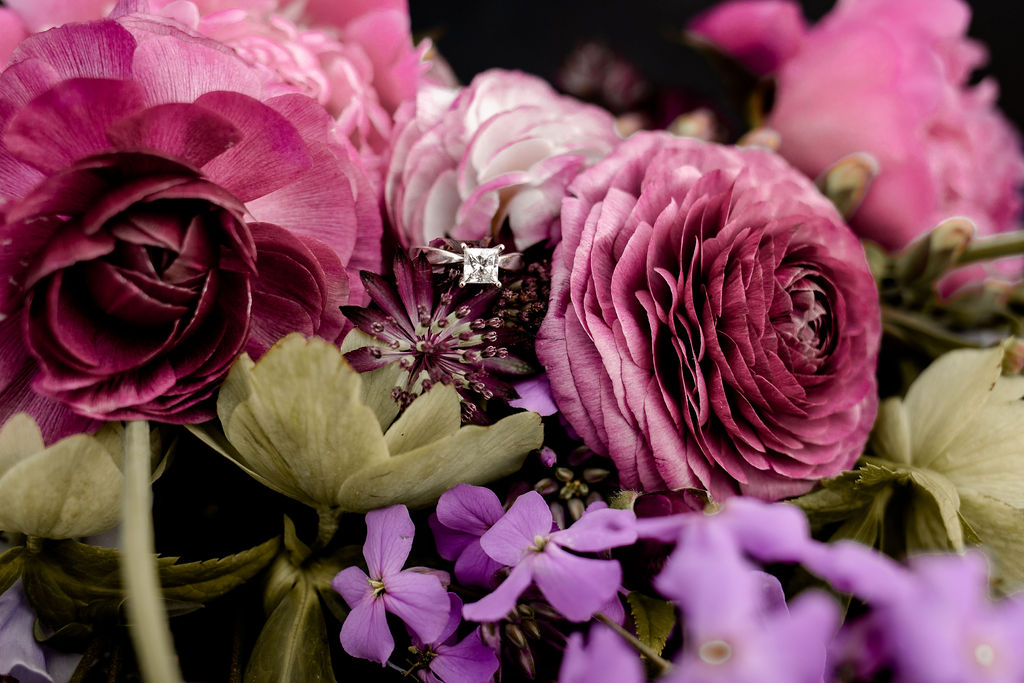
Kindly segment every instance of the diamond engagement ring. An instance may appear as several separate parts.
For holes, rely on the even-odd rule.
[[[422,252],[430,263],[436,265],[463,264],[463,274],[459,283],[460,287],[470,284],[492,284],[501,288],[498,270],[519,270],[523,265],[522,254],[515,252],[507,254],[502,253],[505,247],[501,244],[493,247],[475,247],[461,242],[461,254],[431,246],[418,246],[413,249]]]

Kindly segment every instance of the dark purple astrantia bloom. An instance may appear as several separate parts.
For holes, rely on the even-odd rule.
[[[455,562],[454,573],[460,584],[489,586],[493,576],[503,566],[485,554],[480,544],[480,537],[504,515],[504,510],[496,494],[489,488],[461,484],[440,496],[435,514],[431,516],[429,522],[435,537],[438,551],[442,558]]]
[[[369,308],[345,307],[343,312],[359,329],[375,338],[380,343],[349,351],[345,358],[360,372],[397,362],[404,372],[395,397],[405,405],[435,383],[452,384],[463,398],[463,412],[465,421],[480,421],[478,403],[494,396],[509,398],[513,395],[507,376],[533,373],[530,366],[510,352],[505,321],[490,311],[501,295],[495,287],[458,287],[456,279],[447,276],[457,271],[451,269],[436,282],[429,263],[421,256],[412,261],[402,252],[394,260],[394,282],[367,271],[362,274],[363,283],[373,303]]]
[[[480,628],[476,629],[462,640],[458,641],[455,633],[462,620],[463,603],[455,593],[449,593],[450,603],[450,611],[448,623],[435,641],[426,644],[412,632],[413,646],[416,650],[416,655],[422,666],[416,673],[424,683],[488,683],[499,668],[499,663],[495,652],[482,642]]]
[[[386,620],[386,611],[396,615],[424,642],[437,642],[449,621],[449,597],[440,580],[435,574],[402,569],[412,547],[415,527],[405,506],[398,505],[366,514],[367,535],[363,550],[369,574],[356,567],[344,569],[333,579],[332,586],[345,600],[352,609],[342,625],[340,636],[342,646],[351,656],[386,663],[394,648],[394,641]]]
[[[331,136],[331,119],[315,101],[297,94],[265,98],[260,75],[219,44],[136,15],[118,20],[69,25],[31,36],[20,44],[0,79],[0,268],[0,420],[22,409],[35,417],[48,441],[88,427],[93,420],[148,418],[177,423],[201,421],[213,416],[212,394],[242,350],[257,356],[289,331],[338,339],[346,324],[337,307],[350,301],[348,269],[379,267],[380,219],[368,180],[352,155]]]
[[[534,581],[549,604],[571,621],[585,621],[612,600],[621,583],[622,571],[617,561],[581,557],[568,551],[595,552],[633,543],[637,538],[634,515],[629,511],[604,508],[588,512],[567,530],[553,531],[553,515],[540,493],[530,491],[517,499],[506,514],[481,536],[480,543],[485,553],[500,564],[513,568],[502,584],[480,601],[465,606],[462,613],[467,619],[483,622],[499,621],[515,607],[518,598]]]

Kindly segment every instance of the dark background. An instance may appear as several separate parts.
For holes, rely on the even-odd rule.
[[[580,42],[590,40],[603,42],[635,64],[656,87],[687,83],[712,94],[716,80],[705,61],[680,42],[678,36],[688,19],[716,2],[706,0],[409,0],[415,35],[430,35],[462,81],[467,83],[474,74],[491,67],[516,68],[551,79],[570,51]],[[1001,86],[1001,107],[1019,128],[1024,127],[1024,23],[1019,20],[1018,0],[993,0],[971,3],[973,18],[969,34],[989,46],[991,62],[977,76],[995,75]],[[829,11],[833,0],[804,0],[805,15],[812,21]]]

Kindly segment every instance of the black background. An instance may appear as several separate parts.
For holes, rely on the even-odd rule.
[[[717,3],[713,0],[628,0],[608,1],[572,0],[409,0],[415,35],[430,35],[462,81],[467,83],[474,74],[492,67],[520,69],[551,79],[573,47],[586,39],[603,42],[635,64],[654,85],[690,84],[707,91],[714,90],[714,77],[705,62],[677,39],[687,20],[702,10]],[[1001,107],[1020,129],[1024,121],[1024,23],[1019,20],[1018,0],[994,0],[971,3],[973,18],[969,34],[989,46],[991,62],[977,76],[995,76],[1001,85]],[[831,9],[833,0],[804,0],[805,15],[812,21]]]

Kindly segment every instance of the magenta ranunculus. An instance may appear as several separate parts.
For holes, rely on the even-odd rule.
[[[875,370],[880,337],[878,296],[861,247],[829,202],[804,177],[771,151],[728,147],[658,133],[634,135],[605,160],[578,176],[562,206],[562,240],[552,260],[552,302],[537,339],[537,355],[547,368],[555,400],[567,420],[593,449],[614,459],[624,486],[650,490],[701,487],[720,500],[737,492],[771,500],[807,490],[815,480],[849,468],[861,453],[877,408]]]
[[[262,77],[221,44],[190,34],[171,22],[131,14],[120,19],[69,25],[29,37],[16,49],[11,66],[0,76],[0,313],[0,419],[25,409],[38,420],[48,440],[88,427],[92,420],[148,418],[172,422],[199,421],[213,415],[211,396],[240,352],[258,355],[284,334],[295,331],[337,340],[346,324],[337,307],[350,302],[349,288],[361,292],[356,269],[379,267],[381,224],[377,201],[352,151],[332,138],[330,117],[314,100],[295,94],[266,98]]]
[[[990,78],[969,86],[971,71],[985,62],[985,48],[965,37],[971,10],[962,0],[845,0],[803,36],[793,35],[780,55],[774,105],[765,125],[781,134],[780,154],[813,178],[850,153],[867,151],[879,162],[880,172],[850,223],[856,233],[889,249],[899,249],[949,217],[960,215],[973,220],[982,236],[1014,228],[1021,206],[1019,191],[1024,178],[1024,163],[1017,134],[996,108],[997,86]],[[779,47],[779,32],[762,22],[763,7],[791,5],[791,12],[800,12],[797,3],[780,0],[753,3],[747,0],[723,5],[707,36],[727,50],[749,49],[759,33],[764,49]],[[730,41],[735,34],[749,38],[742,46]],[[701,33],[706,19],[691,27]]]
[[[385,183],[386,208],[400,240],[404,246],[425,245],[440,236],[469,241],[488,239],[507,219],[517,248],[522,249],[541,241],[558,241],[558,212],[565,188],[579,172],[605,156],[619,141],[612,116],[602,109],[557,94],[545,81],[525,73],[491,70],[480,74],[462,91],[436,86],[423,86],[416,99],[399,109]]]

